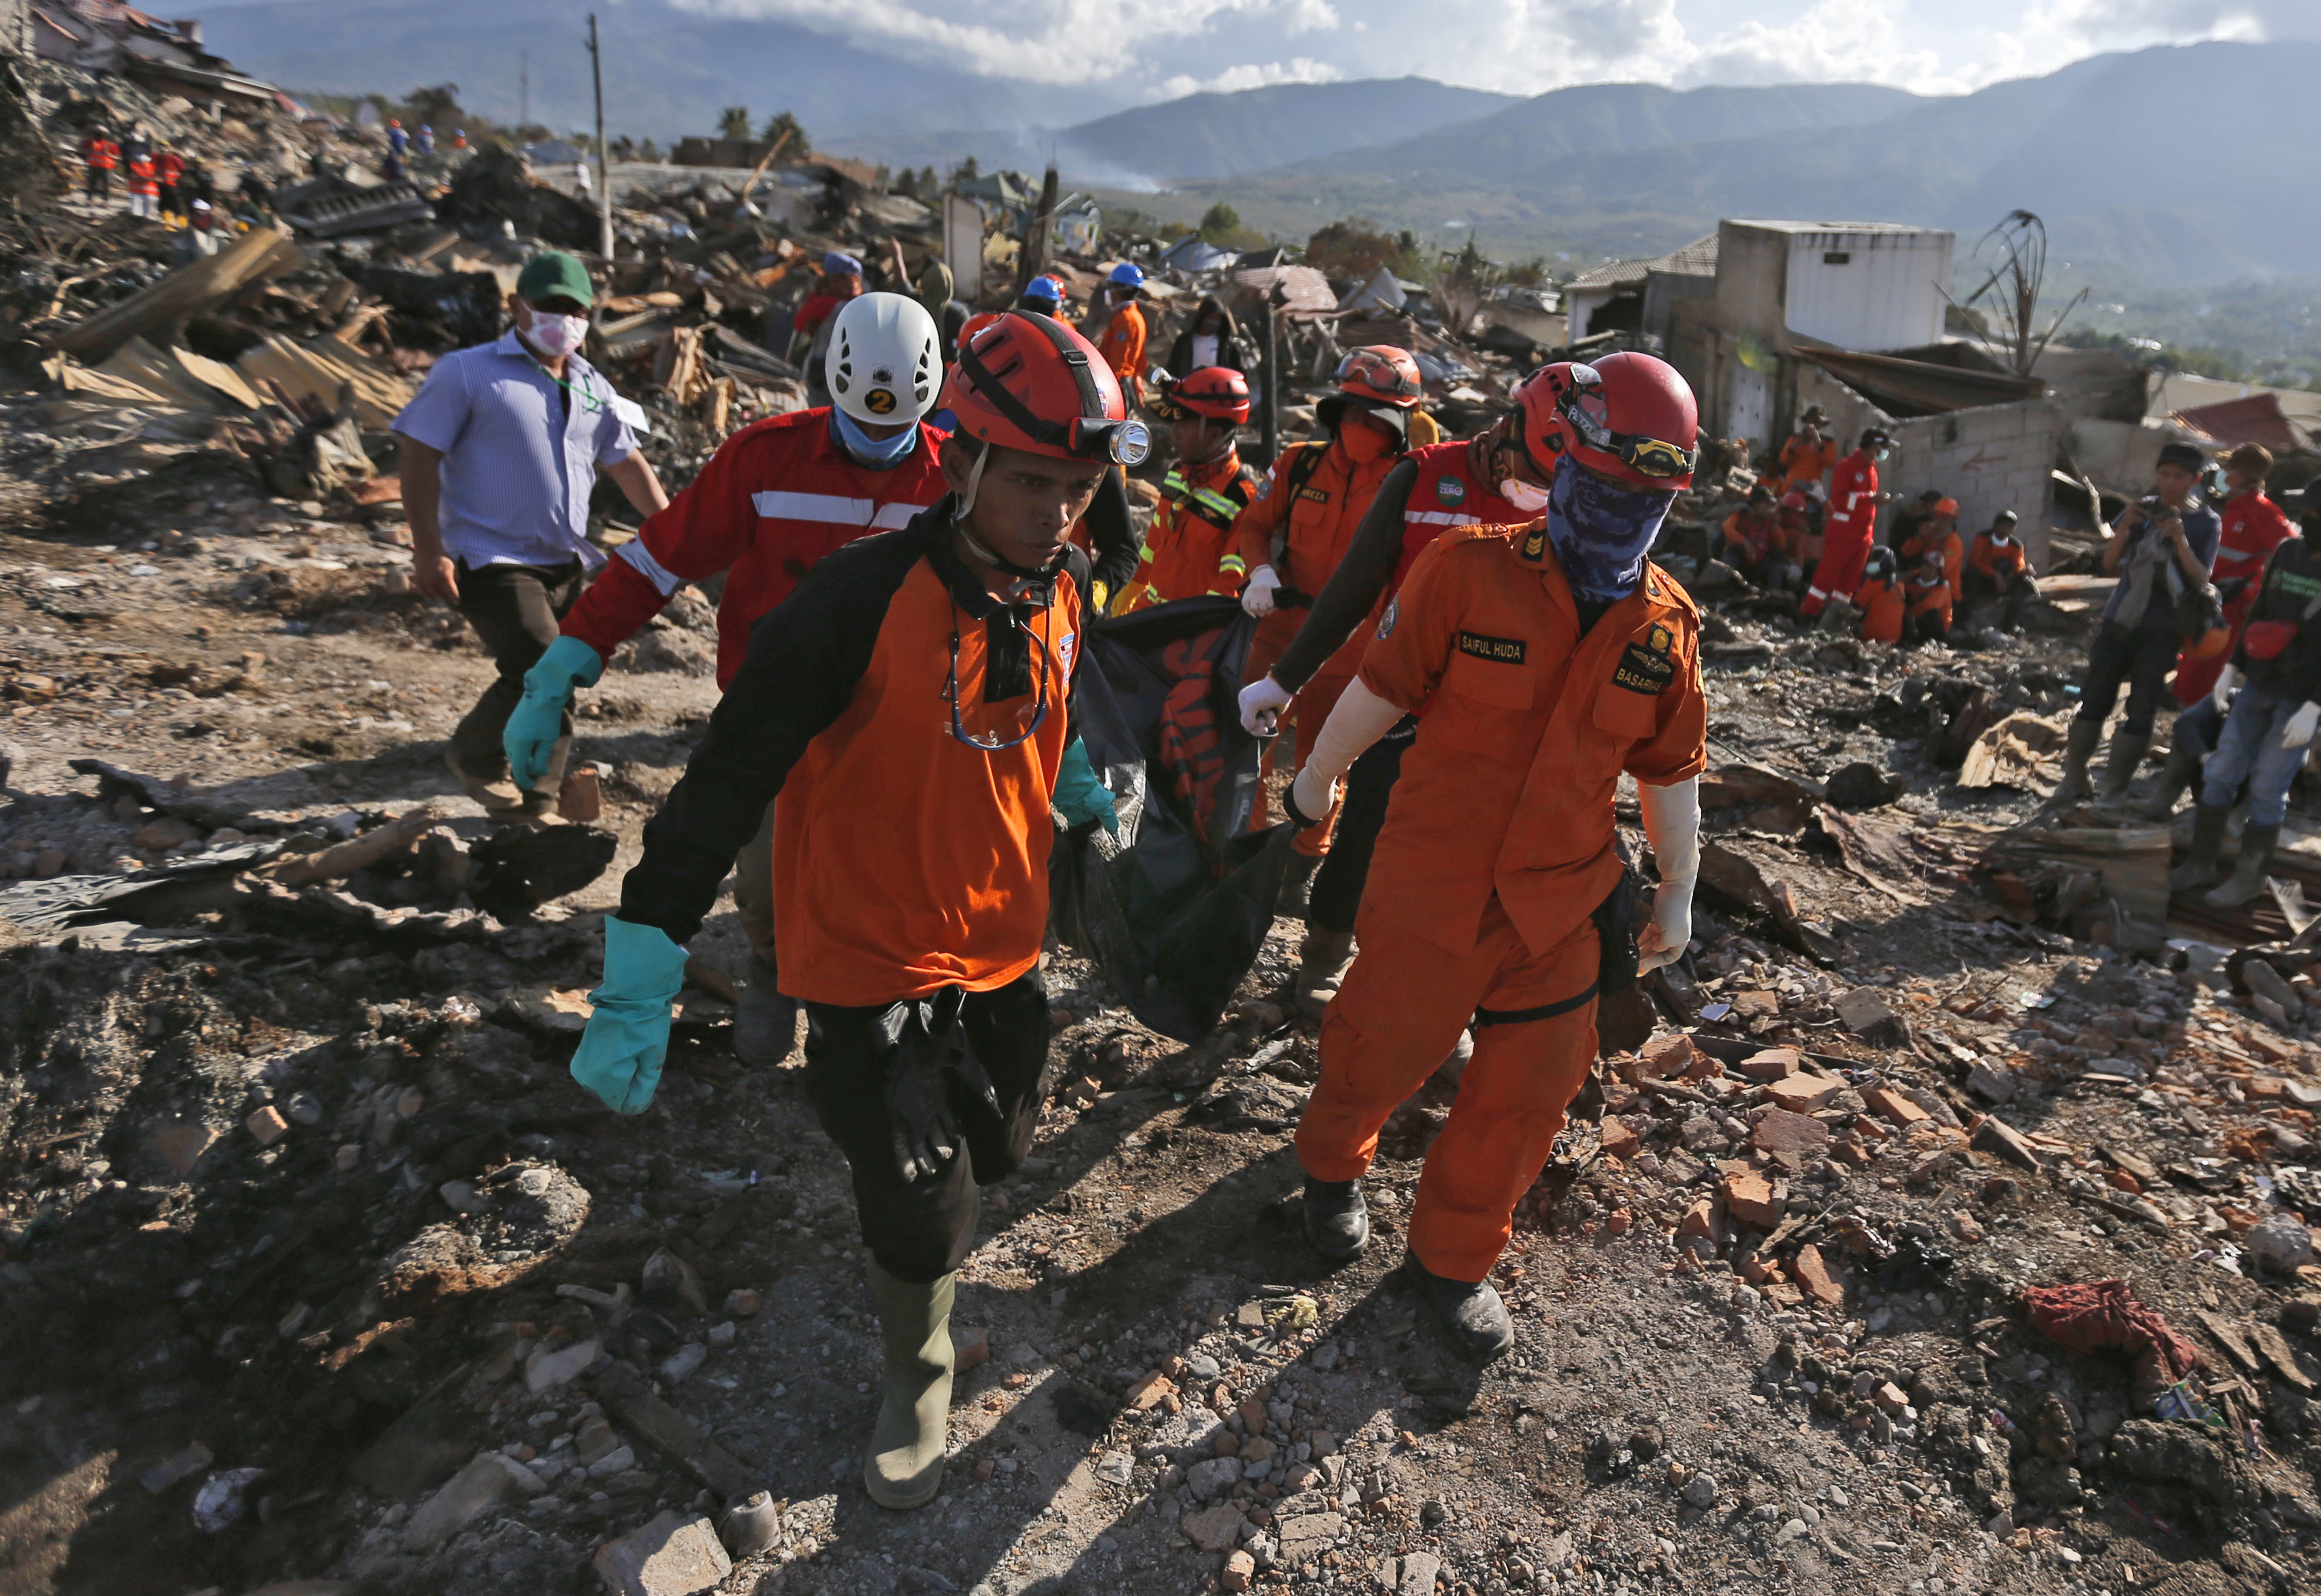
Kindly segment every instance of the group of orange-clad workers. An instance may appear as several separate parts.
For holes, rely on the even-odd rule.
[[[1352,1257],[1370,1235],[1361,1186],[1387,1116],[1451,1055],[1466,1056],[1455,1105],[1427,1160],[1408,1229],[1410,1280],[1469,1354],[1496,1358],[1515,1336],[1489,1274],[1597,1053],[1597,1000],[1688,949],[1707,730],[1695,605],[1648,555],[1698,457],[1695,397],[1671,366],[1636,352],[1539,369],[1478,437],[1439,442],[1409,351],[1373,345],[1345,356],[1314,441],[1288,447],[1261,477],[1240,461],[1233,431],[1250,417],[1248,377],[1222,364],[1172,373],[1146,364],[1133,267],[1106,282],[1095,342],[1057,316],[1046,286],[945,346],[916,299],[842,293],[819,334],[831,405],[745,426],[594,580],[531,674],[505,737],[515,783],[530,790],[560,767],[573,694],[683,581],[725,570],[718,674],[726,695],[606,921],[606,973],[572,1073],[623,1112],[651,1103],[689,938],[732,867],[753,952],[743,1006],[754,1062],[785,1055],[806,1008],[808,1095],[852,1167],[887,1362],[884,1401],[864,1468],[874,1498],[900,1508],[929,1500],[942,1478],[951,1281],[975,1228],[976,1194],[1026,1153],[1048,1032],[1038,969],[1049,802],[1072,822],[1119,823],[1073,721],[1080,632],[1100,615],[1204,595],[1233,596],[1257,621],[1237,714],[1261,737],[1294,722],[1298,766],[1285,792],[1308,921],[1297,986],[1324,1013],[1321,1077],[1297,1133],[1306,1234],[1328,1258]],[[1131,407],[1141,392],[1175,451],[1133,571],[1073,546],[1146,445]],[[1640,903],[1614,823],[1621,778],[1635,781],[1661,886]],[[1233,349],[1229,322],[1205,311],[1192,349]]]

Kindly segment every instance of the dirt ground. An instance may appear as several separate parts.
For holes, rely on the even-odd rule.
[[[1735,612],[1716,632],[1712,767],[1751,764],[1811,789],[1854,761],[1907,780],[1899,800],[1849,812],[1887,867],[1852,868],[1819,803],[1736,785],[1709,829],[1732,859],[1704,889],[1693,1038],[1616,1057],[1530,1199],[1498,1278],[1520,1327],[1515,1353],[1479,1373],[1456,1357],[1395,1272],[1420,1158],[1453,1090],[1437,1081],[1397,1114],[1370,1185],[1378,1239],[1357,1264],[1326,1272],[1300,1237],[1290,1133],[1315,1067],[1315,1022],[1283,1007],[1299,927],[1283,919],[1230,1025],[1189,1049],[1143,1032],[1069,948],[1051,957],[1056,1088],[1032,1164],[992,1193],[955,1314],[963,1351],[943,1494],[919,1513],[885,1512],[860,1490],[878,1354],[842,1164],[814,1127],[796,1069],[739,1070],[715,991],[689,993],[660,1099],[634,1120],[608,1115],[564,1074],[619,876],[714,699],[696,603],[588,696],[579,757],[603,763],[614,864],[585,890],[505,919],[434,896],[406,858],[336,885],[191,896],[125,928],[18,930],[0,959],[0,1592],[595,1591],[597,1549],[670,1512],[690,1521],[760,1481],[783,1503],[777,1546],[733,1567],[717,1590],[833,1592],[1345,1591],[2280,1592],[2321,1589],[2314,1275],[2264,1268],[2253,1228],[2299,1192],[2317,1078],[2304,1015],[2270,1020],[2210,962],[1999,915],[1971,878],[1975,842],[2032,814],[2035,792],[1956,789],[1931,763],[1926,705],[1975,679],[2008,708],[2062,709],[2080,645],[2070,629],[1973,652],[1832,647]],[[344,840],[426,802],[463,847],[489,829],[442,771],[441,743],[488,672],[455,616],[393,591],[397,530],[191,474],[59,482],[17,434],[0,505],[0,682],[13,721],[0,871],[16,883],[183,867],[257,839]],[[2031,1325],[2025,1288],[2122,1278],[2206,1357],[2195,1420],[2158,1418],[2126,1352],[2069,1352]],[[109,794],[68,762],[93,758],[166,781],[249,826],[205,825]],[[741,955],[726,900],[695,953],[730,971]]]

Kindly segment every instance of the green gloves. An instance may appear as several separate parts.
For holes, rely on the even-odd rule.
[[[1063,751],[1052,798],[1055,807],[1061,812],[1069,825],[1078,825],[1092,820],[1101,821],[1107,831],[1116,836],[1121,829],[1111,793],[1097,775],[1082,739],[1075,735]]]
[[[635,925],[609,915],[604,920],[605,949],[604,982],[589,996],[595,1009],[569,1067],[574,1079],[621,1114],[641,1114],[651,1103],[667,1052],[673,1001],[681,988],[687,953],[658,928]]]
[[[503,740],[514,782],[519,789],[531,792],[542,777],[556,743],[565,734],[563,723],[577,686],[596,684],[603,673],[605,661],[589,644],[568,634],[556,639],[524,677],[524,695],[506,722]]]

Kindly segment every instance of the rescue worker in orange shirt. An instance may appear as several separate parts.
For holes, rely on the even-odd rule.
[[[1175,461],[1160,486],[1160,500],[1149,524],[1137,569],[1113,608],[1119,615],[1154,604],[1209,594],[1238,597],[1247,573],[1233,532],[1236,520],[1254,497],[1255,476],[1238,456],[1234,430],[1250,417],[1251,396],[1246,379],[1239,370],[1213,366],[1190,372],[1180,379],[1159,372],[1151,414],[1170,425]]]
[[[1284,450],[1235,525],[1239,552],[1250,572],[1242,604],[1260,623],[1245,665],[1244,680],[1264,678],[1299,632],[1304,611],[1338,568],[1375,496],[1408,446],[1409,420],[1422,396],[1422,377],[1412,355],[1393,346],[1364,346],[1347,353],[1338,369],[1338,390],[1316,405],[1316,419],[1331,435]],[[1356,635],[1315,670],[1295,699],[1300,758],[1358,669],[1367,639]],[[1297,837],[1291,873],[1284,890],[1284,912],[1302,913],[1315,871],[1329,848],[1335,810]],[[1261,786],[1252,828],[1261,829],[1270,822]],[[1270,775],[1279,744],[1268,744],[1264,765]]]
[[[1123,261],[1113,267],[1100,293],[1100,305],[1107,313],[1095,343],[1132,405],[1142,402],[1144,355],[1148,333],[1145,319],[1137,302],[1145,276],[1134,264]]]
[[[1957,531],[1958,505],[1955,499],[1945,496],[1937,500],[1916,534],[1900,543],[1898,550],[1905,562],[1929,559],[1937,560],[1950,584],[1953,607],[1961,597],[1965,566],[1963,543]]]
[[[1039,963],[1048,916],[1052,804],[1071,824],[1104,823],[1114,808],[1079,738],[1071,703],[1088,609],[1088,565],[1066,536],[1112,464],[1141,461],[1147,442],[1109,370],[1077,332],[1052,319],[1018,313],[961,351],[941,396],[960,425],[940,447],[946,497],[900,529],[851,543],[827,557],[751,633],[749,651],[679,781],[644,833],[642,854],[605,925],[605,978],[570,1070],[617,1111],[642,1112],[657,1085],[687,953],[732,860],[776,797],[781,982],[808,1010],[805,1094],[851,1167],[884,1354],[882,1402],[863,1464],[869,1495],[889,1509],[924,1506],[942,1488],[953,1354],[949,1327],[957,1270],[973,1242],[979,1189],[1016,1169],[1033,1143],[1051,1028]]]
[[[1786,492],[1819,480],[1837,465],[1841,452],[1837,441],[1825,435],[1828,419],[1819,406],[1809,406],[1799,418],[1799,431],[1789,437],[1780,451],[1781,491]]]
[[[1541,368],[1518,386],[1507,412],[1471,440],[1430,443],[1411,449],[1386,476],[1357,527],[1352,542],[1320,591],[1290,644],[1265,674],[1243,688],[1238,700],[1243,728],[1257,736],[1272,736],[1280,711],[1357,637],[1372,632],[1421,552],[1452,526],[1526,524],[1543,509],[1566,437],[1560,403],[1571,380],[1572,362],[1558,362]],[[1338,990],[1352,949],[1357,910],[1404,752],[1416,734],[1415,715],[1392,726],[1350,768],[1331,849],[1313,878],[1295,994],[1309,1010],[1326,1006]]]
[[[127,192],[129,214],[134,216],[159,220],[159,182],[157,163],[148,149],[136,153],[128,161]]]
[[[86,171],[86,198],[92,201],[109,199],[113,172],[118,168],[122,156],[121,148],[103,128],[93,131],[84,141],[82,148]]]
[[[915,299],[876,292],[848,301],[835,315],[824,375],[833,404],[758,421],[729,436],[690,483],[619,548],[564,616],[559,637],[525,675],[523,698],[509,717],[503,737],[514,785],[552,793],[567,758],[572,729],[569,709],[578,687],[595,685],[623,643],[658,614],[682,584],[724,573],[717,616],[716,683],[727,689],[742,665],[757,620],[784,602],[821,559],[852,541],[906,525],[943,494],[937,453],[942,434],[924,424],[944,378],[937,326]],[[733,860],[735,911],[751,951],[736,1010],[732,1046],[742,1063],[764,1068],[782,1062],[795,1046],[796,1004],[778,990],[773,869],[774,813],[769,805],[757,833]]]
[[[1942,553],[1929,552],[1911,570],[1903,586],[1906,608],[1905,631],[1911,642],[1946,642],[1953,613],[1953,589]]]
[[[2035,579],[2028,572],[2026,551],[2016,533],[2019,516],[2010,509],[1997,514],[1990,527],[1978,534],[1968,556],[1961,599],[1997,598],[2002,605],[2002,629],[2010,634],[2019,631],[2023,607],[2038,591]]]
[[[1573,371],[1563,403],[1570,445],[1556,466],[1545,518],[1519,528],[1455,528],[1421,552],[1288,796],[1294,822],[1317,821],[1353,758],[1403,716],[1425,707],[1381,832],[1361,913],[1359,957],[1323,1023],[1320,1077],[1297,1132],[1306,1233],[1324,1257],[1349,1259],[1370,1233],[1360,1185],[1388,1115],[1432,1073],[1462,1027],[1471,1024],[1476,1042],[1449,1117],[1429,1152],[1407,1230],[1411,1281],[1470,1356],[1487,1361],[1513,1345],[1513,1324],[1488,1278],[1510,1234],[1513,1206],[1536,1178],[1598,1051],[1594,1016],[1599,990],[1685,954],[1698,861],[1698,776],[1706,762],[1706,703],[1698,666],[1698,610],[1647,554],[1696,461],[1697,405],[1675,369],[1649,355],[1622,352]],[[1615,799],[1623,773],[1634,777],[1662,883],[1640,938],[1615,825]]]
[[[1757,586],[1777,592],[1792,590],[1802,578],[1799,535],[1786,524],[1770,490],[1761,485],[1751,488],[1746,503],[1727,516],[1723,524],[1722,556]]]
[[[1898,644],[1904,636],[1907,599],[1898,572],[1898,560],[1893,549],[1880,545],[1872,549],[1866,560],[1864,580],[1851,600],[1861,614],[1860,634],[1864,641]]]

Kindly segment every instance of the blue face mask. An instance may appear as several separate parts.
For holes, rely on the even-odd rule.
[[[872,439],[842,410],[833,405],[831,413],[836,435],[846,452],[861,466],[874,470],[890,470],[901,464],[917,443],[920,429],[915,425],[906,426],[889,439]]]
[[[1566,455],[1558,461],[1547,508],[1548,536],[1574,596],[1584,600],[1605,604],[1625,597],[1638,586],[1645,561],[1674,498],[1674,492],[1634,488],[1602,479]]]

